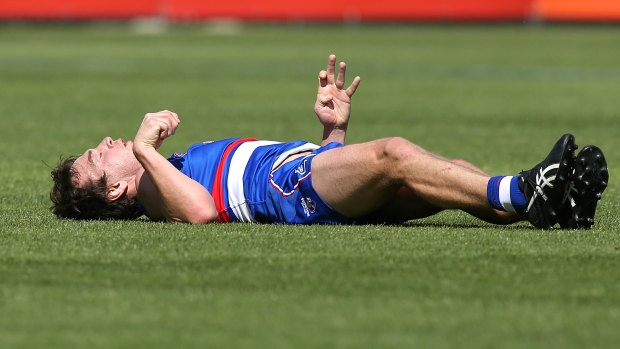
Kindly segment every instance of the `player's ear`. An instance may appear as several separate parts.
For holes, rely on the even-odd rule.
[[[118,182],[111,184],[113,185],[108,186],[107,192],[107,196],[108,200],[113,201],[115,201],[119,199],[126,193],[128,188],[128,184],[127,181],[118,181]]]

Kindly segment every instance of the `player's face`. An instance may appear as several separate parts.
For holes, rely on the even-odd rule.
[[[109,137],[106,137],[94,148],[86,150],[84,154],[77,158],[73,166],[77,172],[80,186],[88,181],[94,181],[99,179],[106,175],[109,185],[120,180],[126,180],[132,176],[135,176],[141,165],[134,156],[132,149],[133,143],[122,139],[113,140]]]

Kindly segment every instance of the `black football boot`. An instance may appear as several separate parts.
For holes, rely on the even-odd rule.
[[[518,184],[525,195],[526,205],[525,215],[532,225],[541,229],[552,229],[554,225],[562,220],[570,181],[570,176],[573,172],[574,160],[574,151],[577,147],[573,134],[564,134],[556,143],[547,157],[540,163],[528,171],[521,172]]]

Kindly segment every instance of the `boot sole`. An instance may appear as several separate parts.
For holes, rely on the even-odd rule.
[[[595,146],[590,145],[583,148],[576,157],[574,168],[574,173],[569,178],[573,184],[573,188],[570,193],[574,201],[575,205],[570,207],[570,215],[568,220],[563,228],[576,229],[590,229],[594,224],[594,218],[597,204],[608,184],[609,175],[606,161],[601,149]]]

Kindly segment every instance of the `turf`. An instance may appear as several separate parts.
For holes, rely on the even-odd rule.
[[[434,26],[376,25],[258,25],[223,31],[211,26],[175,26],[155,35],[139,34],[129,25],[4,25],[0,26],[0,145],[4,151],[0,166],[0,348],[165,348],[169,347],[284,348],[297,347],[372,348],[613,348],[620,342],[620,236],[618,232],[620,200],[617,182],[620,78],[620,28],[603,26],[469,25]],[[592,142],[605,149],[612,179],[598,210],[595,228],[589,231],[538,231],[523,223],[502,228],[484,223],[456,211],[399,226],[284,226],[239,224],[196,226],[145,222],[80,222],[57,220],[48,211],[49,171],[61,155],[78,154],[108,135],[132,139],[145,112],[171,108],[183,118],[179,131],[161,147],[165,155],[201,140],[240,136],[267,139],[320,141],[321,130],[312,111],[317,75],[331,52],[348,62],[350,76],[362,75],[362,84],[355,98],[348,142],[359,142],[385,136],[402,136],[445,156],[469,160],[492,174],[513,174],[538,162],[561,133],[574,132],[580,147]]]

